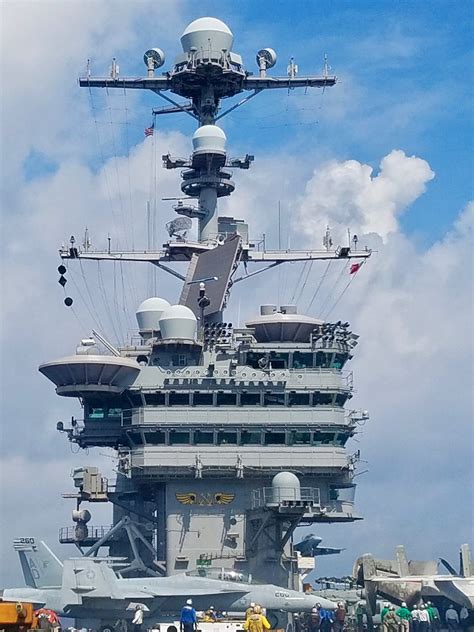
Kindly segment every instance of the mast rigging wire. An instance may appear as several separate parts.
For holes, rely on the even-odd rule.
[[[328,311],[325,317],[326,318],[328,318],[338,304],[353,281],[364,264],[365,264],[366,260],[363,260],[358,269],[353,273],[352,273],[350,278],[348,282],[336,300]]]
[[[336,280],[332,287],[328,293],[320,308],[320,313],[323,314],[325,309],[332,297],[344,274],[347,270],[350,260],[348,259],[343,267],[342,267],[340,272],[336,279]]]
[[[332,262],[330,259],[322,276],[317,287],[310,301],[306,310],[307,314],[309,311],[326,277]]]

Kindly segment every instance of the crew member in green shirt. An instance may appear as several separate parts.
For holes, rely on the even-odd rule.
[[[410,622],[412,619],[411,611],[407,608],[407,604],[404,602],[402,602],[401,607],[396,611],[396,615],[400,618],[400,632],[409,632],[410,628]]]

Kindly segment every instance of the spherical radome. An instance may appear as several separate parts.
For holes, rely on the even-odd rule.
[[[202,17],[191,22],[184,31],[181,37],[181,41],[184,52],[189,53],[193,48],[198,52],[204,52],[209,50],[217,52],[224,50],[231,51],[233,42],[233,34],[227,25],[220,20],[212,17]]]
[[[140,331],[159,331],[159,320],[163,312],[170,307],[170,303],[164,299],[159,297],[152,297],[143,301],[139,306],[136,312],[136,317]]]
[[[219,127],[215,125],[203,125],[196,130],[192,137],[193,149],[194,153],[225,153],[226,136],[223,130]]]
[[[162,314],[159,322],[161,334],[163,339],[179,339],[194,340],[196,336],[197,326],[197,320],[195,315],[192,310],[182,305],[172,305],[165,310]]]

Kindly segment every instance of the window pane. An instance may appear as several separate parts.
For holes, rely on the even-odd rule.
[[[163,406],[165,403],[165,396],[164,392],[157,392],[159,393],[147,394],[145,396],[145,400],[147,405],[154,406]]]
[[[290,393],[289,396],[288,401],[290,406],[309,406],[309,393]]]
[[[221,405],[234,406],[236,405],[236,394],[234,393],[217,393],[217,406]]]
[[[189,406],[189,393],[174,392],[169,393],[169,400],[170,406]]]
[[[265,432],[264,437],[264,441],[265,445],[285,445],[285,432]]]
[[[251,406],[260,405],[260,394],[258,393],[242,393],[241,396],[241,404],[244,406]]]
[[[199,430],[194,432],[194,443],[198,445],[204,445],[202,444],[212,445],[214,442],[214,431],[201,431]]]
[[[154,431],[150,432],[146,432],[145,435],[146,443],[153,444],[165,444],[165,433],[161,431]]]
[[[217,441],[219,445],[230,444],[237,444],[237,432],[235,431],[219,431],[218,433],[218,437]]]
[[[202,393],[195,392],[193,396],[194,405],[199,406],[212,406],[213,404],[213,394],[208,392]]]
[[[270,354],[270,358],[271,368],[276,369],[283,369],[288,368],[289,363],[288,361],[289,357],[289,353],[279,353],[272,351]]]
[[[333,393],[327,393],[315,392],[313,396],[313,405],[332,405],[333,399]]]
[[[310,444],[311,440],[310,441],[311,437],[310,432],[301,431],[293,431],[291,434],[291,443],[295,445],[302,444]]]
[[[142,440],[141,433],[135,432],[130,432],[132,433],[127,433],[129,438],[131,439],[133,443],[137,445],[141,445],[142,444]]]
[[[245,430],[241,432],[241,441],[242,445],[261,445],[261,435],[260,431],[249,431]]]
[[[298,369],[310,368],[313,367],[313,354],[311,353],[295,351],[293,354],[293,368]]]
[[[171,431],[170,434],[170,444],[174,445],[175,444],[189,444],[190,442],[190,432],[188,431]]]
[[[285,393],[264,393],[264,406],[285,406]]]

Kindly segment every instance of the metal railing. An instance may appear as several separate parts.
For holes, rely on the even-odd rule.
[[[97,541],[105,536],[109,532],[112,527],[112,525],[91,526],[87,525],[87,536],[83,539],[88,542],[93,541]],[[60,543],[69,543],[79,541],[76,537],[76,528],[72,526],[60,528],[59,533],[59,539]]]
[[[258,508],[266,506],[301,506],[305,505],[316,506],[320,506],[320,488],[306,487],[297,488],[293,487],[265,487],[252,491],[252,508]]]

